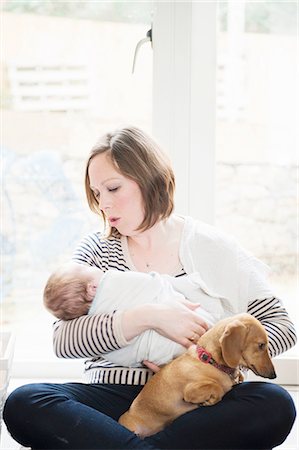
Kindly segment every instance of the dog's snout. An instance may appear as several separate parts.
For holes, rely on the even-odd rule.
[[[273,369],[267,376],[267,378],[271,379],[275,379],[277,376],[275,370]]]
[[[271,379],[275,379],[277,376],[274,367],[270,367],[272,368],[263,368],[262,370],[258,370],[254,373],[257,373],[255,374],[261,376],[265,378]]]

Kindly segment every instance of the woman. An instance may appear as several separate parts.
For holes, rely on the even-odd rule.
[[[123,347],[146,330],[153,329],[162,335],[187,347],[207,330],[207,323],[193,311],[191,305],[176,303],[172,306],[146,304],[124,311],[117,310],[110,314],[87,316],[65,322],[61,321],[55,324],[54,345],[57,356],[67,358],[88,358],[85,371],[87,384],[76,383],[58,384],[33,384],[21,387],[11,394],[5,405],[4,418],[10,432],[16,441],[35,449],[269,449],[282,443],[291,429],[295,416],[294,405],[288,393],[279,386],[269,383],[244,383],[235,387],[216,406],[199,408],[180,417],[162,432],[143,440],[118,424],[117,420],[127,408],[157,367],[147,361],[144,368],[117,367],[105,360],[105,353]],[[232,239],[212,227],[173,213],[174,175],[166,158],[152,139],[136,128],[124,128],[103,137],[92,150],[86,168],[86,192],[90,208],[102,216],[108,228],[108,234],[93,233],[82,241],[75,253],[74,260],[80,264],[94,265],[105,271],[110,269],[146,272],[154,271],[175,276],[182,276],[196,271],[200,273],[202,294],[221,299],[230,307],[232,314],[247,311],[259,319],[268,332],[272,357],[290,348],[296,341],[295,331],[286,311],[265,280],[266,267],[248,254]]]

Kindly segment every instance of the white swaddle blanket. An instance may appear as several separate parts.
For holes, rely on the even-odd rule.
[[[126,310],[145,303],[162,304],[171,304],[184,298],[201,305],[195,312],[199,314],[210,327],[223,318],[232,315],[230,311],[226,310],[225,306],[219,298],[215,298],[205,293],[203,282],[197,273],[180,277],[172,277],[168,275],[161,275],[155,272],[145,273],[129,271],[124,272],[109,270],[102,277],[94,300],[90,309],[89,314],[107,313],[116,310]],[[185,351],[184,347],[162,336],[153,330],[147,330],[139,336],[130,341],[128,345],[120,349],[106,353],[105,358],[113,363],[127,367],[142,367],[142,360],[148,360],[158,365],[165,364]]]

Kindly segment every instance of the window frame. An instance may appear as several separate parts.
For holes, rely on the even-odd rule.
[[[156,2],[153,33],[153,132],[169,153],[176,174],[177,186],[176,205],[178,213],[190,215],[210,223],[214,223],[215,149],[216,90],[216,2]],[[198,192],[204,192],[205,196],[199,196]]]

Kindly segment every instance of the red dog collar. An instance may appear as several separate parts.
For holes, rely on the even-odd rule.
[[[229,375],[229,376],[234,377],[235,371],[235,369],[228,366],[223,365],[219,364],[213,359],[211,354],[202,347],[198,346],[196,348],[198,357],[200,361],[204,363],[213,365],[213,366]]]

